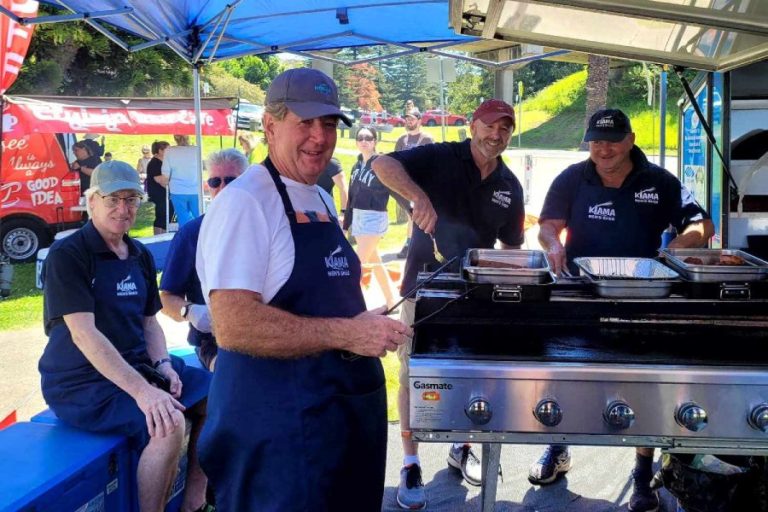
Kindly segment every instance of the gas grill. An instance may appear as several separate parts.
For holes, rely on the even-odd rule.
[[[492,510],[495,492],[497,468],[501,443],[601,445],[659,447],[670,451],[743,454],[768,452],[768,285],[761,260],[754,264],[754,274],[740,275],[737,283],[681,278],[669,280],[668,296],[645,298],[633,279],[626,288],[610,288],[610,298],[598,296],[606,289],[594,281],[602,276],[554,282],[546,269],[472,269],[471,251],[460,274],[439,275],[418,293],[410,369],[410,424],[415,440],[431,442],[482,442],[483,446],[483,510]],[[539,256],[533,251],[495,251],[518,263],[521,258],[536,266]],[[723,294],[723,290],[735,286],[740,292]],[[521,276],[520,285],[509,274]]]

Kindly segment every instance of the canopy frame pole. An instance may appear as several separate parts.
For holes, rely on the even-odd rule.
[[[83,13],[83,21],[84,21],[97,31],[106,37],[125,51],[129,50],[128,44],[119,37],[106,28],[97,23],[89,13]],[[63,0],[57,0],[57,3],[75,13],[78,12],[71,7]],[[128,10],[132,12],[132,7]]]
[[[203,212],[203,195],[204,191],[202,175],[203,166],[202,165],[202,148],[203,142],[202,135],[201,114],[202,110],[201,103],[201,96],[199,71],[200,63],[193,64],[194,109],[195,111],[195,129],[197,153],[197,175],[199,179],[198,207],[201,215]]]
[[[132,13],[127,16],[154,37],[155,39],[150,46],[154,46],[154,41],[160,41],[166,44],[167,47],[181,58],[185,63],[192,65],[189,56],[184,53],[182,45],[180,49],[178,46],[180,46],[175,40],[175,38],[185,36],[192,32],[192,29],[187,29],[168,36],[160,36],[153,30],[140,18],[134,13]],[[141,43],[133,46],[129,51],[139,51],[145,43]]]
[[[89,13],[78,13],[71,9],[74,13],[70,14],[43,16],[31,18],[32,17],[21,17],[4,7],[0,5],[0,12],[13,20],[23,26],[47,23],[54,23],[92,19],[97,19],[126,14],[133,12],[133,7],[125,7],[116,9],[100,11],[96,11]]]
[[[219,47],[223,37],[229,25],[232,15],[237,4],[231,4],[228,6],[223,25],[220,33],[215,43],[210,55],[206,61],[210,64],[212,62]]]
[[[211,40],[215,35],[224,17],[226,9],[221,11],[211,20],[211,24],[213,24],[213,27],[203,43],[199,47],[192,56],[192,60],[193,64],[198,62],[201,56],[205,49],[208,45]],[[202,26],[198,26],[198,32],[202,31],[205,27],[204,25]]]

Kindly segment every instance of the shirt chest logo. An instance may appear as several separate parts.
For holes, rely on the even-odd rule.
[[[499,191],[494,191],[492,194],[491,201],[496,204],[504,208],[509,208],[511,204],[511,191],[507,190],[503,190]]]
[[[616,220],[616,212],[612,201],[609,201],[588,207],[588,218],[594,220],[610,221],[612,222]]]
[[[327,257],[324,258],[328,277],[345,277],[350,275],[349,263],[347,257],[343,255],[343,250],[339,244]]]
[[[654,186],[646,189],[635,192],[634,197],[635,203],[650,204],[659,204],[659,195]]]
[[[132,279],[131,274],[128,274],[125,278],[120,281],[116,283],[116,296],[121,297],[130,296],[134,296],[138,295],[138,288],[136,284]]]

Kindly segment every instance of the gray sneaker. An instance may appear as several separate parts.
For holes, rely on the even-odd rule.
[[[426,508],[426,496],[424,486],[421,475],[421,470],[419,464],[411,464],[401,469],[400,482],[397,492],[396,500],[399,506],[404,509],[416,510]]]
[[[474,453],[471,446],[466,444],[458,448],[456,448],[452,445],[449,451],[447,462],[450,466],[459,470],[467,483],[474,486],[480,486],[482,481],[481,463],[479,458]]]
[[[548,446],[539,460],[530,467],[528,478],[529,482],[536,485],[544,485],[554,482],[560,474],[565,473],[571,468],[571,457],[570,452],[567,446]]]

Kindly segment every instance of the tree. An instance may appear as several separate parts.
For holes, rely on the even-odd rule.
[[[548,60],[536,60],[515,71],[515,81],[523,81],[525,88],[525,93],[526,97],[532,97],[541,90],[558,80],[581,70],[585,67],[581,64]]]
[[[595,112],[606,107],[608,94],[609,62],[609,58],[607,57],[590,54],[589,59],[586,87],[587,94],[585,119],[584,123],[585,131],[591,117]],[[582,141],[580,149],[587,149],[588,144]]]
[[[191,91],[191,72],[178,56],[164,47],[151,48],[134,53],[125,52],[85,23],[55,23],[36,26],[27,56],[18,79],[8,93],[62,94],[71,95],[157,95],[162,94],[189,95]],[[57,10],[41,5],[40,15],[58,14]],[[139,41],[127,33],[115,32],[131,44]]]
[[[275,56],[263,56],[252,55],[234,59],[227,60],[217,64],[233,76],[247,81],[258,86],[263,90],[267,90],[273,79],[283,71],[283,67],[279,59]]]
[[[466,62],[457,62],[456,67],[456,81],[448,85],[448,110],[455,113],[466,114],[473,112],[477,107],[481,98],[486,99],[493,97],[494,72]]]
[[[382,61],[380,65],[381,71],[386,77],[388,82],[396,86],[391,88],[383,102],[390,111],[397,112],[403,111],[407,100],[413,100],[417,108],[424,110],[439,102],[439,89],[437,84],[427,82],[426,73],[426,63],[424,55],[411,55]]]
[[[383,109],[380,103],[380,94],[374,81],[378,72],[371,64],[363,63],[351,66],[349,75],[347,77],[347,86],[356,99],[356,103],[359,109],[379,112]]]

